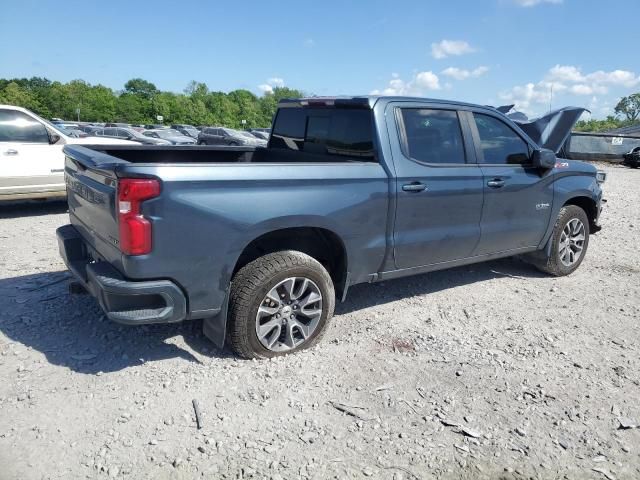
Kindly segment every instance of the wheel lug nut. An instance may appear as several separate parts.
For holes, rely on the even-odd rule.
[[[293,313],[291,316],[290,314],[290,319],[293,319],[294,317]]]
[[[280,314],[278,312],[276,315],[276,318],[280,318]]]

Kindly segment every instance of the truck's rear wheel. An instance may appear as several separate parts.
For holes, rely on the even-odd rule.
[[[584,209],[574,205],[567,205],[561,209],[555,224],[550,241],[551,243],[550,255],[546,255],[533,261],[534,265],[539,269],[547,273],[557,276],[569,275],[579,267],[583,260],[586,253],[589,241],[589,221]]]
[[[238,271],[232,281],[230,295],[227,340],[235,352],[246,358],[266,358],[283,355],[311,347],[321,338],[333,313],[335,302],[334,286],[326,269],[312,257],[297,251],[283,251],[266,255],[251,262]]]

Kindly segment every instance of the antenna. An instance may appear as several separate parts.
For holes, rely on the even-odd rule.
[[[550,112],[552,108],[553,92],[553,83],[551,83],[550,88],[550,93],[549,108],[549,112]]]

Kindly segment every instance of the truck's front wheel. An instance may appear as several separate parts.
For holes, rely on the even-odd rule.
[[[312,257],[297,251],[282,251],[263,256],[251,262],[238,271],[232,281],[230,294],[227,339],[235,352],[246,358],[267,358],[286,354],[308,348],[316,344],[325,331],[335,305],[335,295],[333,283],[326,269]]]
[[[584,209],[574,205],[567,205],[560,210],[550,241],[551,242],[549,254],[545,254],[534,260],[534,265],[542,271],[555,276],[563,276],[571,274],[579,267],[585,256],[589,242],[589,221]]]

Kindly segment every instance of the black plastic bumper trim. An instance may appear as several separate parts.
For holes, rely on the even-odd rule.
[[[187,315],[187,303],[185,297],[179,286],[168,280],[131,281],[124,278],[110,263],[102,261],[90,263],[86,245],[73,225],[66,225],[57,229],[57,233],[60,255],[71,272],[90,294],[96,298],[109,319],[119,323],[132,325],[162,323],[172,323],[184,320]]]

